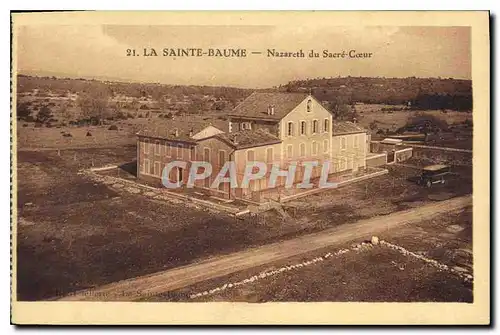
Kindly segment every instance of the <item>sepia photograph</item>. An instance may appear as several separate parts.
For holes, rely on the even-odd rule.
[[[254,323],[293,323],[308,314],[319,323],[430,323],[489,323],[489,12],[252,12],[62,12],[11,13],[12,27],[12,288],[13,320],[23,323],[155,323],[216,322],[245,323],[257,314]],[[181,315],[177,318],[162,316],[162,308]],[[242,311],[220,316],[231,307]]]

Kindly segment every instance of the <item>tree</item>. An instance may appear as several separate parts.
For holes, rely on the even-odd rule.
[[[431,114],[424,113],[418,114],[408,118],[408,120],[405,126],[405,130],[411,130],[416,131],[427,134],[429,133],[433,133],[441,131],[448,131],[449,127],[446,121]]]
[[[108,107],[109,98],[107,90],[92,90],[94,91],[84,93],[78,97],[77,105],[81,108],[83,117],[91,122],[100,123],[106,118],[108,111],[107,107]]]
[[[328,103],[328,108],[333,114],[335,120],[348,120],[352,121],[354,119],[358,117],[357,113],[353,107],[349,105],[350,99],[341,96],[336,98]]]
[[[18,101],[16,109],[16,115],[18,120],[24,120],[26,121],[31,118],[31,111],[28,103],[19,103]]]
[[[70,112],[67,104],[62,104],[59,109],[59,113],[65,121],[66,120],[70,119]]]
[[[41,107],[41,108],[37,115],[37,122],[39,123],[43,123],[47,122],[51,117],[52,119],[52,113],[48,106],[45,105]]]

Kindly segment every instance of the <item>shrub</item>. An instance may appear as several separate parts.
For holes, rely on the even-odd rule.
[[[87,136],[91,136],[93,135],[89,132],[91,131],[87,131],[86,136],[89,137]]]
[[[427,114],[423,113],[425,114],[416,115],[410,118],[404,128],[411,131],[417,131],[422,133],[426,133],[440,131],[448,131],[448,125],[446,121],[435,116],[431,114]]]
[[[61,136],[66,137],[74,137],[69,133],[65,133]]]
[[[49,121],[51,118],[52,120],[52,114],[50,109],[46,106],[42,106],[42,107],[38,113],[37,116],[37,121],[41,123],[43,123]]]
[[[127,119],[127,115],[121,111],[118,111],[116,114],[115,119],[122,120]]]
[[[110,130],[118,130],[118,127],[116,125],[112,125],[107,129]]]

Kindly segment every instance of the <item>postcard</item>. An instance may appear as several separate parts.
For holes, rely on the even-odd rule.
[[[490,324],[489,120],[490,116],[489,13],[474,11],[334,12],[330,11],[222,12],[89,12],[12,12],[12,168],[12,324],[118,324],[129,325],[226,324],[230,325],[305,324],[315,325]]]

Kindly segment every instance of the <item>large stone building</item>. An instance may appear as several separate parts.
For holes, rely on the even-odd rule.
[[[179,160],[187,162],[184,168],[177,167],[170,172],[169,179],[180,184],[186,182],[192,162],[197,161],[211,162],[213,174],[204,180],[197,180],[194,185],[197,189],[222,197],[258,201],[271,197],[285,184],[285,178],[280,178],[273,186],[267,177],[251,181],[248,187],[241,187],[247,163],[255,161],[264,162],[268,167],[266,177],[270,174],[272,164],[277,165],[284,171],[292,164],[298,164],[294,184],[302,181],[304,169],[301,163],[314,161],[320,164],[312,169],[312,181],[319,178],[322,164],[326,161],[330,162],[328,174],[332,176],[354,172],[366,167],[367,143],[366,130],[351,122],[338,122],[334,120],[332,114],[319,103],[313,96],[303,93],[253,93],[233,110],[229,115],[229,123],[226,128],[187,122],[173,122],[167,127],[144,130],[138,133],[138,178],[160,183],[163,167],[169,162]],[[238,188],[231,188],[229,182],[223,183],[216,187],[211,187],[221,168],[228,160],[235,163]]]

